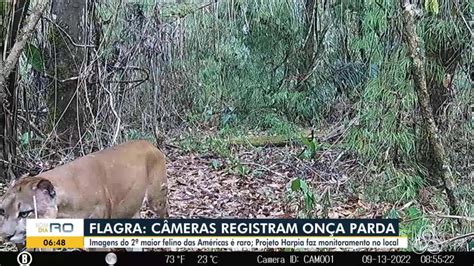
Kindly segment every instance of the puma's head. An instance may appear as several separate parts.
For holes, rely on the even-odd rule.
[[[26,234],[26,218],[35,218],[35,213],[40,218],[55,218],[57,213],[56,194],[53,184],[45,178],[27,176],[12,182],[6,193],[0,198],[0,239],[18,244],[24,243]]]

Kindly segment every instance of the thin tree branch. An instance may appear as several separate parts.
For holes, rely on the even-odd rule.
[[[79,44],[75,42],[74,41],[70,34],[59,25],[48,17],[44,17],[45,20],[50,23],[62,32],[67,38],[73,46],[85,48],[93,48],[97,47],[96,45],[84,44]]]
[[[20,57],[22,52],[26,45],[27,41],[31,36],[38,22],[48,3],[49,2],[45,0],[41,0],[37,5],[31,15],[26,19],[25,24],[20,33],[17,37],[15,43],[11,49],[9,54],[5,61],[0,62],[0,104],[3,104],[5,100],[5,96],[9,93],[6,89],[7,83],[7,78],[11,72],[15,67]]]
[[[48,137],[32,122],[27,120],[25,117],[18,115],[18,118],[22,121],[28,125],[41,137],[45,139]]]
[[[455,237],[448,239],[442,242],[441,241],[441,245],[451,242],[465,238],[474,237],[474,233],[469,233],[467,234],[466,234]]]

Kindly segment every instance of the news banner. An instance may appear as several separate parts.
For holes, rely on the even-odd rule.
[[[417,243],[415,249],[419,252],[403,252],[410,245],[408,237],[401,234],[398,219],[392,219],[28,219],[26,227],[26,245],[27,251],[10,255],[0,256],[0,265],[64,265],[73,263],[97,265],[227,265],[313,265],[317,264],[338,265],[473,265],[474,259],[470,252],[460,253],[441,253],[435,243],[428,241]],[[50,249],[63,249],[68,251],[56,252],[42,252]],[[87,252],[95,249],[100,252]],[[336,249],[340,251],[330,251]]]

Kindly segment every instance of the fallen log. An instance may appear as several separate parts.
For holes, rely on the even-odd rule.
[[[304,130],[298,135],[301,137],[295,136],[273,135],[267,135],[249,136],[234,138],[229,139],[228,144],[231,146],[243,146],[248,145],[256,147],[281,147],[301,141],[301,138],[307,137],[308,138],[314,137],[314,130],[308,129],[309,130]]]

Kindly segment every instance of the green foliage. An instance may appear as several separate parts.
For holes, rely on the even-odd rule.
[[[291,190],[294,192],[301,193],[303,197],[304,201],[305,211],[308,212],[312,210],[314,206],[315,200],[314,194],[313,193],[305,180],[299,178],[295,178],[291,183]]]
[[[262,119],[256,124],[259,126],[263,129],[269,129],[269,133],[274,135],[285,136],[293,136],[297,131],[298,133],[298,126],[285,118],[273,113],[265,113],[267,114],[262,114]]]
[[[231,172],[238,175],[242,177],[249,175],[251,171],[251,169],[245,165],[239,164],[238,164],[232,168]]]
[[[29,144],[31,140],[32,136],[32,132],[26,132],[22,134],[20,140],[20,144],[21,146],[25,146]]]
[[[301,139],[305,147],[305,149],[301,155],[300,157],[304,159],[313,159],[315,156],[317,151],[319,150],[320,146],[315,138],[311,139],[306,138],[308,137],[304,137]]]
[[[125,134],[125,138],[127,141],[130,140],[142,140],[155,141],[155,139],[152,134],[133,129],[129,129],[131,130],[127,130]]]
[[[25,53],[27,60],[27,61],[33,68],[34,69],[39,72],[43,72],[44,70],[44,62],[41,51],[37,47],[30,43],[29,42],[26,46],[24,54]]]
[[[197,6],[191,3],[182,3],[178,5],[167,6],[166,5],[161,14],[165,17],[184,17],[187,15],[191,14],[197,7]]]
[[[419,190],[424,184],[423,177],[415,173],[401,170],[389,165],[377,176],[373,177],[373,181],[366,185],[365,191],[368,199],[375,202],[381,201],[395,203],[405,203],[417,199]]]
[[[222,157],[231,158],[232,154],[228,146],[227,139],[223,136],[213,136],[191,135],[185,135],[179,142],[179,146],[185,151],[189,152],[208,153],[212,153],[218,155]]]
[[[412,239],[417,236],[425,229],[430,225],[430,222],[424,216],[423,212],[419,208],[413,207],[409,207],[404,211],[405,213],[405,220],[409,221],[410,222],[400,224],[400,229],[401,235],[405,235],[409,237],[409,239]]]
[[[468,248],[467,251],[474,251],[474,239],[472,240],[470,240],[468,244]]]
[[[376,78],[369,81],[361,97],[361,101],[358,103],[359,117],[359,124],[351,128],[347,137],[345,140],[349,148],[357,151],[369,158],[382,160],[409,161],[413,159],[415,148],[415,140],[409,120],[401,119],[410,115],[416,98],[410,83],[405,78],[406,74],[409,70],[409,61],[403,54],[402,49],[389,57],[386,67],[381,70]],[[392,156],[387,158],[387,154]]]
[[[221,113],[219,125],[223,127],[230,125],[245,125],[250,128],[271,129],[280,127],[288,121],[303,123],[312,121],[318,117],[318,110],[322,110],[330,104],[330,97],[312,89],[301,91],[294,90],[295,83],[291,82],[293,71],[292,67],[299,59],[297,51],[301,49],[303,36],[302,19],[299,15],[303,7],[292,5],[282,5],[277,1],[238,1],[233,6],[228,2],[223,2],[216,13],[203,13],[189,16],[186,24],[187,30],[189,60],[183,63],[187,64],[189,69],[197,69],[194,77],[199,87],[193,87],[195,99],[192,113]]]
[[[208,149],[219,155],[225,157],[229,157],[231,156],[231,152],[225,139],[219,138],[211,138],[206,141],[206,145],[210,148]]]
[[[385,216],[385,218],[392,219],[399,219],[400,217],[400,216],[399,212],[395,209],[391,209]]]
[[[439,5],[438,0],[425,0],[425,10],[432,13],[437,14],[439,13]]]
[[[370,58],[361,58],[372,62],[367,69],[367,73],[361,84],[359,82],[360,93],[356,94],[359,100],[355,105],[357,112],[357,121],[349,130],[344,140],[346,146],[377,165],[393,162],[397,165],[406,163],[411,165],[414,161],[415,149],[415,135],[410,118],[417,99],[410,78],[407,74],[411,72],[410,67],[410,60],[407,56],[401,39],[395,39],[397,32],[403,31],[400,21],[386,19],[391,14],[397,12],[398,6],[392,1],[384,1],[378,4],[369,0],[367,4],[360,14],[360,23],[359,34],[355,36],[350,44],[351,53],[362,57],[370,54]]]
[[[429,62],[439,64],[446,67],[453,63],[462,53],[463,49],[467,49],[467,45],[470,41],[470,34],[460,19],[440,19],[433,17],[428,17],[421,22],[421,29],[423,32],[424,45]]]
[[[221,161],[214,159],[211,162],[211,167],[215,170],[216,170],[220,169],[223,165]]]

